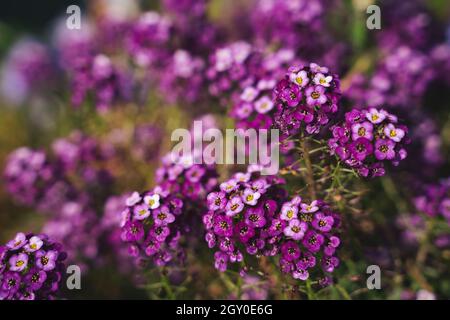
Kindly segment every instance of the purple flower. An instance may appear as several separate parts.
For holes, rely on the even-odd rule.
[[[16,250],[20,248],[26,244],[26,238],[25,234],[21,233],[18,233],[13,240],[9,241],[6,245],[8,248],[12,250]]]
[[[335,268],[339,266],[339,259],[335,257],[325,256],[322,260],[322,265],[323,269],[327,272],[333,272]]]
[[[376,158],[379,160],[385,160],[383,159],[391,160],[395,158],[395,149],[394,151],[395,144],[396,143],[391,140],[381,139],[377,139],[375,143],[375,149],[374,153]]]
[[[282,258],[288,261],[292,261],[298,259],[300,255],[300,250],[297,244],[293,241],[287,241],[281,246]]]
[[[245,216],[245,222],[250,226],[251,226],[255,228],[260,228],[264,227],[266,223],[266,219],[264,216],[264,212],[262,209],[258,208],[251,208],[246,211]]]
[[[235,233],[238,237],[241,242],[246,243],[248,242],[250,238],[252,238],[255,234],[255,230],[246,223],[242,221],[235,226]]]
[[[151,209],[155,209],[159,208],[160,204],[160,195],[158,194],[155,194],[151,195],[146,195],[144,198],[144,203]]]
[[[237,188],[237,181],[233,179],[231,179],[227,181],[220,184],[220,189],[224,192],[229,193],[233,191]],[[215,209],[210,209],[212,210],[216,210],[217,208]],[[215,194],[217,193],[213,193],[211,194]]]
[[[340,239],[336,236],[331,236],[327,241],[326,245],[324,249],[324,253],[329,256],[335,255],[334,254],[335,252],[337,247],[340,245]]]
[[[322,86],[311,86],[306,89],[305,93],[306,97],[306,101],[309,106],[313,106],[322,105],[326,102],[327,102],[327,98],[325,94],[325,88]]]
[[[244,190],[242,197],[243,202],[247,204],[252,206],[256,205],[258,200],[261,196],[262,195],[258,192],[255,192],[255,191],[249,188],[248,188]]]
[[[298,211],[298,207],[290,202],[283,204],[281,211],[281,214],[280,219],[288,221],[293,219],[297,218]]]
[[[299,268],[296,268],[292,273],[293,278],[296,279],[302,280],[304,281],[308,279],[309,277],[309,272],[307,270]]]
[[[220,271],[222,272],[226,271],[227,267],[227,263],[229,259],[228,255],[226,253],[219,251],[214,254],[215,264],[215,268]]]
[[[395,142],[400,142],[405,135],[405,131],[399,128],[396,128],[393,124],[389,123],[384,129],[384,133],[386,136],[387,137]]]
[[[292,82],[300,86],[300,87],[304,87],[309,83],[309,79],[306,71],[304,70],[302,70],[302,71],[290,73],[289,78]]]
[[[141,197],[138,192],[133,192],[131,196],[126,199],[126,205],[129,206],[133,206],[139,202],[141,201]]]
[[[302,243],[309,251],[314,253],[319,251],[322,244],[323,244],[324,240],[324,236],[319,233],[316,232],[311,230],[308,230],[305,235],[303,239]]]
[[[147,218],[150,214],[150,211],[148,206],[146,205],[148,204],[140,204],[142,205],[137,205],[133,208],[134,218],[134,219],[139,220],[143,220]]]
[[[175,217],[171,212],[170,214],[169,209],[167,206],[163,206],[153,211],[153,218],[155,222],[155,225],[160,226],[169,224],[175,221]]]
[[[226,206],[226,215],[231,217],[242,211],[244,208],[244,204],[239,196],[235,196],[229,201],[228,202]]]
[[[208,207],[209,209],[214,211],[215,210],[224,209],[227,203],[226,204],[225,193],[223,192],[213,192],[209,194],[208,193],[207,199]]]
[[[170,230],[168,226],[164,225],[155,225],[150,229],[149,234],[150,236],[158,241],[162,242],[166,240],[170,233]]]
[[[30,252],[34,252],[38,250],[42,247],[44,243],[42,239],[37,236],[32,236],[28,241],[28,242],[25,246],[25,251]]]
[[[357,140],[353,142],[350,146],[350,151],[353,157],[358,161],[363,161],[367,156],[371,155],[373,151],[373,147],[371,143],[368,139],[364,138],[358,138]]]
[[[15,272],[7,272],[3,275],[1,285],[0,298],[4,293],[6,297],[11,299],[13,296],[18,290],[21,284],[21,278],[19,273]]]
[[[138,221],[128,221],[125,225],[123,229],[124,231],[124,237],[125,241],[129,242],[133,242],[141,240],[144,236],[144,229],[142,224]]]
[[[36,252],[36,260],[35,262],[37,267],[45,271],[50,271],[54,269],[56,265],[56,263],[58,256],[58,252],[54,250],[50,250],[46,252],[42,250],[40,250]]]
[[[28,255],[24,253],[20,253],[10,257],[9,262],[10,270],[19,272],[23,270],[27,267],[28,263]]]
[[[319,209],[317,200],[313,200],[310,205],[303,203],[301,205],[301,211],[304,213],[312,213],[318,211]]]
[[[232,220],[230,217],[226,216],[216,216],[214,223],[214,231],[217,235],[221,236],[225,236],[229,237],[232,236],[233,231],[232,226]]]
[[[382,122],[386,119],[387,113],[387,112],[383,110],[379,111],[378,110],[374,108],[370,108],[365,114],[366,118],[372,123],[374,124],[378,124]]]
[[[40,289],[47,278],[47,275],[45,271],[37,268],[32,268],[24,278],[24,282],[27,283],[32,290],[35,291]]]
[[[289,107],[293,107],[297,106],[300,101],[302,97],[302,94],[300,90],[297,86],[291,86],[293,87],[283,89],[280,95],[280,99],[284,101]]]
[[[372,140],[373,136],[373,125],[369,122],[365,121],[367,122],[353,124],[351,128],[352,130],[352,138],[354,141],[360,138],[364,138],[370,140]]]
[[[285,236],[294,240],[301,240],[303,237],[307,229],[307,224],[296,219],[291,219],[293,220],[290,220],[288,225],[283,231]]]
[[[333,217],[329,216],[325,216],[325,215],[321,213],[317,213],[314,217],[314,220],[312,221],[312,225],[318,230],[322,232],[329,232],[331,229],[333,225],[334,221]]]

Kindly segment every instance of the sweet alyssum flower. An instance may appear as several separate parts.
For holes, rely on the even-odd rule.
[[[302,202],[301,197],[295,197],[294,199],[283,204],[281,213],[275,217],[285,222],[282,226],[283,233],[280,239],[281,252],[280,263],[280,267],[283,272],[291,274],[293,278],[305,281],[313,274],[318,275],[331,272],[339,265],[339,259],[334,256],[336,251],[340,244],[338,233],[340,225],[340,218],[339,214],[331,210],[328,204],[321,200],[315,200],[310,204]]]
[[[66,258],[66,253],[62,251],[61,245],[50,240],[47,235],[43,234],[38,235],[19,233],[4,246],[0,246],[0,300],[4,299],[8,300],[41,299],[53,299],[58,295],[61,281],[65,272],[65,267],[63,262]]]
[[[183,227],[181,220],[183,213],[183,201],[168,193],[162,192],[161,188],[157,187],[152,190],[142,193],[134,192],[125,202],[127,206],[122,213],[122,219],[121,224],[122,232],[121,236],[122,240],[128,244],[129,250],[129,254],[134,257],[145,260],[150,259],[158,266],[162,266],[174,260],[183,256],[182,249],[179,244],[180,237]]]
[[[410,142],[407,136],[408,129],[403,125],[399,124],[397,117],[382,109],[371,108],[367,110],[359,110],[355,109],[345,114],[345,123],[330,127],[333,137],[328,142],[332,154],[336,154],[340,160],[349,166],[355,168],[360,175],[366,177],[371,177],[380,176],[385,175],[384,162],[389,161],[396,165],[408,155],[404,146]]]
[[[304,130],[307,134],[314,134],[319,132],[320,128],[328,123],[331,115],[337,112],[339,99],[340,95],[339,82],[337,75],[329,73],[328,68],[318,66],[317,64],[312,63],[308,66],[294,66],[289,69],[285,78],[278,82],[274,90],[275,104],[276,109],[275,118],[275,125],[281,130],[284,135],[289,136]]]
[[[285,182],[276,176],[262,176],[259,171],[250,171],[246,173],[237,173],[229,180],[221,184],[221,189],[226,191],[211,192],[207,197],[208,211],[203,217],[203,222],[207,232],[205,238],[210,248],[218,246],[219,251],[215,252],[215,265],[218,270],[225,271],[230,263],[242,262],[246,264],[246,253],[250,255],[263,255],[270,256],[275,255],[278,250],[276,243],[278,238],[282,232],[282,222],[274,219],[276,210],[284,197],[284,192],[279,186]]]

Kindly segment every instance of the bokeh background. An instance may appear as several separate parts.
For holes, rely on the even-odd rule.
[[[282,12],[296,11],[295,7],[289,8],[289,1],[241,0],[208,0],[199,28],[193,1],[179,1],[188,5],[178,12],[157,0],[141,1],[98,0],[86,1],[15,1],[0,3],[0,63],[1,67],[0,116],[0,168],[4,171],[9,154],[23,145],[54,156],[55,142],[62,138],[62,158],[71,150],[85,147],[86,158],[79,158],[67,177],[75,187],[94,197],[93,218],[79,219],[77,228],[62,236],[65,241],[76,243],[80,261],[89,271],[83,274],[83,290],[64,293],[70,298],[167,298],[166,286],[157,270],[136,270],[110,241],[110,231],[98,230],[107,211],[105,205],[110,197],[151,187],[162,156],[171,149],[170,134],[175,128],[189,128],[192,120],[202,116],[222,128],[233,128],[236,124],[221,100],[207,95],[192,100],[189,91],[175,92],[182,80],[194,86],[197,78],[163,80],[161,74],[168,73],[170,65],[158,66],[156,80],[134,65],[125,50],[127,31],[144,11],[155,10],[180,23],[185,33],[167,49],[173,51],[187,46],[206,63],[216,48],[240,39],[273,50],[288,46],[301,61],[324,63],[340,76],[345,108],[379,105],[397,113],[409,126],[413,142],[408,160],[379,179],[358,181],[356,189],[365,191],[364,196],[356,197],[344,213],[347,221],[341,267],[335,272],[336,284],[316,296],[325,299],[387,299],[450,298],[449,162],[448,155],[450,140],[450,3],[444,0],[385,1],[341,0],[310,1],[309,13],[300,9],[299,18],[276,15],[269,10]],[[63,40],[72,41],[64,32],[65,11],[69,4],[77,4],[82,8],[83,26],[93,30],[95,49],[109,58],[120,71],[116,79],[125,92],[115,93],[121,99],[104,100],[91,92],[76,106],[72,69],[61,61]],[[218,273],[214,268],[211,251],[200,246],[186,267],[171,272],[170,279],[176,297],[194,299],[217,298],[297,298],[289,284],[277,283],[264,276],[247,279],[246,291],[237,293],[234,280]],[[48,209],[26,204],[9,191],[3,177],[0,184],[0,242],[4,243],[20,231],[38,232],[52,227],[64,233],[64,216],[55,222]],[[366,290],[366,267],[371,264],[380,265],[383,271],[382,290]],[[381,7],[381,30],[367,30],[365,9],[374,2]],[[211,27],[217,32],[215,40],[207,42]],[[78,52],[69,43],[66,54],[76,56]],[[227,169],[221,168],[220,173],[226,177]],[[133,99],[125,97],[131,92]]]

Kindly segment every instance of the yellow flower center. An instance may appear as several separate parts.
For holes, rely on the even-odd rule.
[[[379,119],[378,115],[377,114],[373,114],[372,117],[372,121],[375,121]]]
[[[293,212],[292,210],[288,210],[287,212],[287,216],[290,220],[292,218],[294,213]]]
[[[252,201],[254,198],[255,197],[251,194],[250,194],[246,196],[246,200],[248,201]]]
[[[320,95],[318,92],[314,91],[313,91],[311,95],[311,96],[313,99],[317,99],[321,96]]]
[[[390,133],[390,137],[396,137],[397,135],[396,130],[391,130]]]
[[[297,84],[301,85],[303,82],[303,78],[298,76],[297,76],[295,80]]]
[[[20,260],[19,259],[16,263],[16,267],[22,267],[20,266],[24,265],[24,261]]]

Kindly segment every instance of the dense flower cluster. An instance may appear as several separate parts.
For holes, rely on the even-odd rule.
[[[170,103],[174,103],[183,100],[190,104],[199,101],[205,82],[204,74],[205,64],[204,60],[200,57],[194,56],[185,50],[176,50],[168,61],[167,66],[161,73],[159,81],[160,88],[164,98]]]
[[[220,184],[220,191],[210,193],[207,197],[208,211],[203,217],[203,222],[207,232],[205,238],[210,248],[219,247],[214,255],[216,268],[221,271],[225,271],[229,263],[237,263],[246,264],[245,254],[254,255],[274,256],[279,252],[278,242],[281,232],[279,228],[281,221],[275,215],[284,196],[284,191],[280,187],[285,181],[277,176],[262,176],[256,168],[250,167],[247,173],[237,173],[229,180]]]
[[[249,79],[245,87],[241,89],[241,93],[234,103],[229,115],[236,120],[236,127],[245,129],[249,128],[260,129],[268,129],[272,127],[274,120],[275,105],[272,99],[272,92],[277,82],[277,79],[282,76],[286,69],[294,61],[294,51],[286,49],[281,49],[264,57],[259,68],[258,73]]]
[[[338,111],[338,104],[340,96],[339,81],[337,75],[331,74],[328,68],[312,63],[308,66],[298,67],[294,66],[290,68],[285,78],[278,82],[274,90],[274,95],[276,112],[275,117],[275,125],[281,130],[284,135],[289,136],[304,131],[308,134],[314,134],[319,132],[321,128],[329,122],[330,116]]]
[[[238,41],[218,49],[210,55],[208,67],[206,71],[206,76],[209,83],[208,89],[211,95],[218,98],[223,106],[226,106],[228,102],[238,99],[239,91],[252,84],[254,77],[264,71],[260,68],[261,58],[261,52],[253,48],[249,43],[242,41]]]
[[[55,67],[52,62],[49,50],[46,46],[32,39],[23,39],[16,44],[11,50],[2,71],[1,86],[1,92],[3,96],[13,103],[18,104],[22,103],[33,95],[40,94],[46,90],[45,85],[56,81],[56,72]]]
[[[291,274],[294,279],[307,280],[314,271],[321,268],[325,273],[332,273],[339,264],[339,260],[335,254],[341,242],[337,233],[340,226],[340,215],[332,210],[323,200],[315,200],[310,203],[304,203],[300,197],[294,197],[293,199],[283,204],[277,219],[279,222],[279,231],[282,236],[280,247],[281,247],[280,267],[283,272]]]
[[[423,213],[430,217],[434,217],[441,216],[446,219],[446,220],[450,226],[450,179],[446,178],[448,179],[442,181],[440,184],[432,185],[428,185],[424,187],[424,194],[414,198],[414,204],[416,208],[419,212]]]
[[[400,161],[406,158],[407,152],[404,146],[409,143],[408,130],[404,125],[398,124],[398,118],[382,109],[371,108],[367,110],[361,110],[355,109],[345,114],[345,123],[333,126],[331,129],[333,136],[328,142],[332,154],[336,154],[345,164],[357,170],[360,175],[366,177],[371,177],[381,176],[385,175],[384,162],[389,160],[393,165],[398,165]]]
[[[190,202],[204,199],[209,192],[216,187],[218,175],[214,165],[199,164],[201,163],[199,157],[202,155],[192,154],[184,155],[180,157],[174,153],[168,153],[162,160],[162,166],[156,170],[156,182],[165,192],[169,192],[174,195],[179,195]]]
[[[145,260],[150,259],[156,266],[163,266],[172,261],[177,260],[182,263],[184,259],[184,252],[180,244],[180,239],[183,233],[185,227],[182,222],[183,208],[183,201],[179,198],[175,197],[167,192],[162,191],[158,186],[151,191],[142,193],[134,192],[126,201],[127,208],[123,211],[121,225],[122,231],[121,236],[122,240],[129,244],[129,254],[134,257]]]
[[[99,248],[100,227],[98,219],[94,210],[80,199],[73,199],[60,204],[59,210],[55,216],[48,220],[42,228],[42,232],[49,235],[53,239],[63,244],[67,255],[68,262],[77,264],[83,272],[87,272],[92,265],[98,264],[100,255]]]
[[[67,255],[62,250],[62,246],[58,243],[52,241],[47,235],[43,234],[38,235],[19,233],[4,246],[0,246],[0,300],[21,300],[50,299],[54,298],[58,295],[65,270],[64,261]]]
[[[38,204],[44,196],[47,189],[52,183],[54,179],[54,174],[53,169],[43,151],[36,151],[26,147],[22,147],[12,152],[9,156],[4,171],[4,175],[6,187],[8,191],[19,203],[30,206]]]
[[[419,102],[431,81],[435,79],[435,70],[432,66],[430,58],[425,54],[406,46],[402,46],[391,50],[379,63],[379,66],[375,69],[375,73],[368,78],[360,74],[353,77],[351,85],[346,94],[358,105],[385,105],[408,108],[411,104]]]

